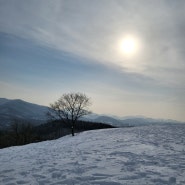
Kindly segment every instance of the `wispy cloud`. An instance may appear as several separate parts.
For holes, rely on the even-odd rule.
[[[149,69],[164,67],[181,69],[185,67],[184,60],[184,54],[183,50],[184,46],[183,28],[185,28],[185,23],[183,19],[184,13],[185,2],[163,1],[156,2],[152,1],[108,1],[64,1],[60,0],[52,1],[36,1],[26,2],[21,0],[17,1],[1,1],[0,15],[1,31],[8,32],[24,37],[32,39],[40,44],[46,45],[50,47],[65,51],[101,62],[121,66],[122,70],[126,69],[130,71],[142,73],[155,78],[162,80],[164,75],[156,75]],[[125,33],[134,33],[140,38],[143,48],[139,56],[129,61],[118,54],[117,43]],[[165,75],[171,77],[167,69]],[[128,62],[133,63],[129,69]],[[185,76],[181,74],[183,79]]]
[[[177,1],[169,0],[160,1],[146,0],[131,0],[92,0],[57,0],[53,1],[47,0],[34,0],[30,1],[20,0],[2,0],[0,3],[0,32],[8,34],[31,41],[39,46],[43,46],[61,53],[67,53],[80,58],[77,62],[82,63],[95,64],[102,69],[102,65],[107,67],[107,71],[102,73],[106,75],[102,80],[105,85],[104,92],[111,87],[117,87],[116,93],[120,94],[124,89],[124,97],[128,97],[125,88],[131,93],[132,90],[150,97],[160,94],[163,99],[166,95],[168,100],[172,102],[181,100],[185,102],[183,95],[185,91],[184,78],[185,80],[185,39],[184,35],[185,29],[185,1],[181,0]],[[140,51],[135,57],[129,58],[124,57],[119,51],[118,46],[119,40],[126,34],[132,34],[138,38],[140,42]],[[107,72],[115,74],[107,78]],[[57,53],[56,57],[61,57]],[[106,77],[110,83],[106,82]],[[130,94],[128,99],[132,99]]]

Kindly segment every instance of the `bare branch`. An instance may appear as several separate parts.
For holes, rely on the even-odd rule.
[[[48,114],[49,117],[53,119],[61,120],[65,122],[69,120],[72,124],[72,129],[74,128],[74,125],[79,118],[81,118],[81,117],[91,113],[88,109],[88,108],[91,104],[90,98],[88,98],[85,94],[81,93],[69,93],[67,94],[63,94],[57,101],[52,104],[50,104],[50,108]],[[74,135],[73,131],[72,131],[72,135]]]

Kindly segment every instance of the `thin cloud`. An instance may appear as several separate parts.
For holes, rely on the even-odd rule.
[[[30,1],[20,0],[2,0],[0,3],[0,32],[26,39],[38,45],[66,53],[81,58],[81,60],[77,60],[79,63],[84,62],[97,64],[97,66],[105,66],[121,75],[117,75],[119,84],[127,84],[124,87],[130,90],[134,88],[138,93],[142,86],[143,91],[165,94],[168,90],[172,91],[172,95],[178,97],[184,101],[183,96],[185,89],[184,81],[185,77],[185,51],[185,39],[184,35],[185,29],[185,1],[181,0],[177,1],[167,0],[162,1],[144,0],[135,0],[131,1],[127,0],[85,0],[57,0],[53,1],[47,0],[34,0]],[[130,59],[126,58],[118,52],[118,42],[126,34],[132,34],[138,38],[140,42],[140,53]],[[111,87],[116,87],[112,84]]]
[[[120,59],[116,52],[116,43],[124,33],[131,32],[135,32],[140,38],[144,47],[141,55],[132,62],[139,61],[136,67],[130,70],[137,72],[145,73],[145,69],[151,66],[156,68],[166,66],[173,68],[174,66],[180,68],[184,67],[184,61],[181,60],[185,55],[181,52],[184,47],[182,27],[185,28],[185,24],[182,18],[184,14],[182,10],[185,4],[181,0],[180,5],[175,2],[162,1],[158,2],[150,1],[92,1],[33,1],[28,3],[23,1],[10,1],[8,0],[1,3],[0,15],[1,31],[11,33],[23,37],[32,39],[36,42],[54,48],[105,63],[109,63],[115,65],[120,65],[124,68],[124,59]],[[155,77],[153,73],[146,72],[146,74]],[[176,9],[178,5],[178,12]]]

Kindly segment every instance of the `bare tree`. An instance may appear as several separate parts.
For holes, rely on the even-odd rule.
[[[88,98],[85,94],[81,93],[69,93],[67,94],[63,94],[57,101],[52,104],[50,104],[50,108],[48,114],[49,117],[56,120],[60,120],[66,123],[71,123],[71,131],[73,137],[74,135],[74,126],[78,119],[86,115],[91,113],[88,109],[89,106],[91,105],[90,98]]]

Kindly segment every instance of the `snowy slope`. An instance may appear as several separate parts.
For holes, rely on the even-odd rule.
[[[50,185],[109,185],[173,185],[171,184],[181,185],[185,185],[185,125],[179,125],[161,126],[152,126],[110,129],[84,132],[77,135],[75,137],[67,136],[57,140],[49,141],[23,146],[6,148],[0,150],[0,184],[5,185],[11,184]]]

